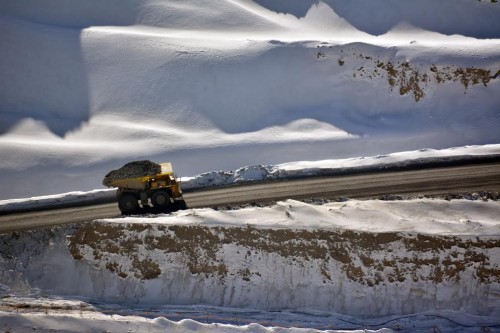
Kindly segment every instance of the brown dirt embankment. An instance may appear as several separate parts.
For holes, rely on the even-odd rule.
[[[248,280],[253,276],[261,276],[257,265],[250,265],[245,269],[233,270],[223,250],[226,245],[232,245],[246,252],[245,259],[256,263],[262,255],[277,255],[291,265],[302,265],[313,260],[317,265],[317,273],[325,283],[332,283],[332,276],[341,274],[350,281],[369,286],[389,283],[411,281],[415,283],[423,281],[435,283],[448,282],[458,282],[465,276],[472,276],[479,284],[500,283],[500,266],[489,258],[488,251],[500,248],[500,240],[486,238],[396,233],[377,233],[341,230],[262,229],[250,226],[234,227],[181,225],[102,223],[89,223],[78,228],[69,240],[69,249],[74,259],[85,260],[125,278],[130,276],[144,280],[157,278],[181,257],[191,274],[219,278],[221,282],[228,278]],[[159,254],[162,259],[157,260]]]

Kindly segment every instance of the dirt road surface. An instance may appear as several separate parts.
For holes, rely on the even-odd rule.
[[[287,199],[323,198],[330,199],[341,197],[362,199],[373,198],[388,194],[401,195],[432,195],[481,191],[500,192],[500,162],[450,167],[431,168],[420,170],[381,172],[330,177],[319,177],[295,180],[269,182],[240,186],[234,186],[190,192],[184,195],[189,208],[210,207],[259,202],[264,203]],[[87,222],[95,219],[119,217],[120,213],[116,203],[11,214],[0,216],[0,233],[64,224]]]

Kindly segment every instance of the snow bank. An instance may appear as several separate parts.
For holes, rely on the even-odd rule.
[[[82,205],[91,205],[111,202],[116,200],[116,189],[101,189],[84,192],[78,191],[30,198],[3,200],[0,201],[0,213],[29,211],[39,209],[49,209],[54,208],[73,207]]]
[[[323,333],[346,332],[346,330],[319,330],[308,328],[267,327],[256,323],[251,323],[247,325],[225,324],[209,324],[189,319],[184,319],[177,322],[166,319],[162,317],[152,319],[138,316],[107,315],[99,312],[85,312],[76,310],[69,312],[54,311],[48,307],[44,307],[49,313],[36,313],[14,314],[0,311],[0,317],[3,321],[2,326],[8,331],[14,333],[35,330],[39,332],[60,332],[83,333],[99,331],[106,332],[115,332],[186,333],[198,332],[207,333],[288,333]],[[389,333],[394,331],[388,329],[361,329],[348,331],[354,333],[364,333],[368,332],[379,333]]]
[[[40,298],[36,300],[16,297],[8,297],[0,300],[1,307],[18,309],[16,314],[0,311],[3,328],[12,333],[33,330],[40,332],[86,332],[99,330],[109,332],[171,332],[175,333],[204,332],[217,332],[236,333],[240,332],[259,333],[323,333],[345,332],[360,333],[372,332],[385,333],[396,332],[401,330],[422,331],[456,332],[469,333],[493,329],[498,326],[496,321],[451,311],[431,312],[401,317],[390,317],[380,320],[364,321],[351,317],[325,313],[260,312],[255,310],[223,309],[198,306],[194,307],[164,307],[120,312],[115,306],[115,313],[110,316],[110,309],[96,308],[84,302],[70,302],[63,300]],[[197,321],[187,318],[171,321],[170,317],[184,316],[193,316]],[[226,322],[211,323],[214,317]],[[314,329],[309,323],[323,328]],[[296,327],[288,327],[291,323]]]
[[[187,190],[209,187],[231,185],[256,181],[277,180],[326,175],[332,175],[350,172],[385,170],[392,168],[422,167],[439,164],[447,165],[447,163],[472,161],[484,158],[491,158],[500,155],[500,145],[486,145],[482,146],[469,146],[438,150],[430,149],[421,149],[417,151],[402,152],[375,156],[315,161],[298,161],[269,166],[260,165],[243,167],[233,171],[216,171],[200,174],[193,177],[181,177],[182,187]]]

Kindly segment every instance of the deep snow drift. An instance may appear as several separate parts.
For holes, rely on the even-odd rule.
[[[424,148],[441,148],[477,144],[500,143],[499,121],[500,5],[488,1],[462,0],[453,2],[426,0],[404,4],[395,0],[377,4],[358,1],[312,0],[279,2],[274,0],[168,1],[88,1],[68,5],[61,0],[43,1],[0,1],[0,158],[0,199],[7,199],[99,188],[102,175],[132,160],[171,161],[181,177],[213,170],[232,170],[244,165],[275,164],[301,160],[334,159],[375,155]]]

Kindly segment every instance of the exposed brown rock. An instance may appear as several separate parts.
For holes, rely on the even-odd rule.
[[[191,273],[208,277],[215,277],[223,281],[228,275],[238,276],[245,281],[261,274],[249,268],[232,272],[219,253],[225,244],[233,244],[246,248],[246,260],[258,260],[259,256],[272,253],[289,260],[290,265],[302,265],[311,261],[319,262],[318,274],[324,277],[324,283],[332,283],[332,267],[341,272],[351,281],[371,286],[381,283],[399,283],[411,278],[414,282],[427,281],[437,283],[448,281],[459,281],[463,273],[471,274],[481,283],[500,283],[500,266],[490,262],[484,251],[488,249],[500,247],[500,239],[481,239],[477,237],[470,237],[393,233],[377,233],[346,230],[322,230],[262,229],[253,227],[185,226],[181,225],[165,226],[152,224],[138,232],[127,233],[131,226],[127,224],[108,224],[100,222],[82,225],[71,237],[69,243],[70,252],[76,260],[88,260],[122,277],[131,276],[140,279],[153,279],[161,275],[162,267],[152,259],[143,257],[150,251],[163,251],[166,259],[171,252],[180,255]],[[113,262],[104,262],[110,255],[123,257],[131,263],[129,270]],[[86,255],[91,249],[92,256]]]

